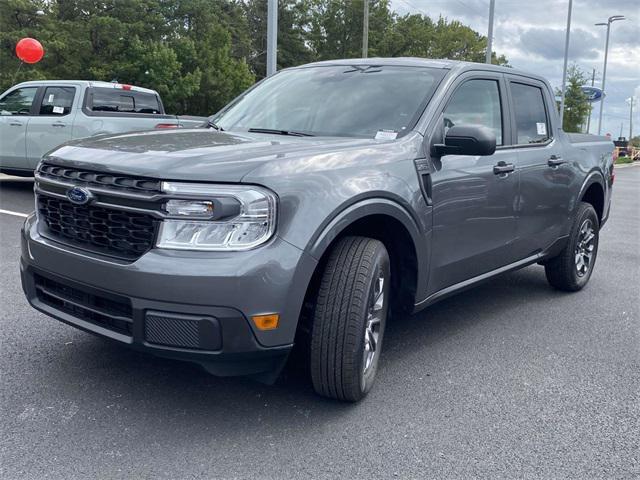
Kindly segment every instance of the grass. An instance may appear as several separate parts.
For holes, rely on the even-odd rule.
[[[618,157],[615,163],[618,164],[628,164],[633,162],[632,158],[627,156],[622,156],[624,157]]]

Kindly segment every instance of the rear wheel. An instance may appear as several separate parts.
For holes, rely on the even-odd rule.
[[[576,216],[567,245],[558,256],[548,261],[545,265],[545,271],[548,282],[555,288],[566,291],[577,291],[583,288],[588,282],[593,271],[597,255],[599,238],[599,221],[593,206],[582,201],[577,210]]]
[[[331,252],[322,276],[315,300],[311,337],[310,360],[312,382],[317,393],[324,396],[346,401],[358,401],[368,393],[374,382],[378,366],[388,311],[390,284],[390,260],[384,244],[371,238],[350,236],[338,241]]]

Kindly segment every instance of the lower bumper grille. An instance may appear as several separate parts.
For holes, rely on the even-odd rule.
[[[48,230],[48,235],[65,243],[104,254],[128,260],[135,260],[150,249],[153,245],[156,227],[156,223],[151,215],[116,210],[93,206],[76,205],[68,201],[42,195],[38,195],[37,201],[38,211]]]
[[[130,303],[127,299],[118,297],[108,298],[66,285],[35,273],[34,278],[37,297],[42,303],[80,319],[99,326],[128,336],[132,336],[132,308]]]

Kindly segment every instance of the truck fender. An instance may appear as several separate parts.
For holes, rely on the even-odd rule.
[[[391,199],[379,197],[369,197],[355,202],[349,205],[320,226],[308,244],[306,251],[315,259],[320,260],[332,243],[345,229],[358,220],[371,215],[384,215],[393,218],[402,224],[411,238],[416,255],[417,262],[416,269],[417,279],[416,290],[418,294],[426,289],[426,284],[428,277],[428,266],[429,252],[427,235],[419,229],[418,222],[407,209],[398,202]]]
[[[594,183],[598,183],[602,187],[604,192],[606,192],[605,183],[604,177],[600,171],[595,169],[590,171],[587,176],[583,182],[578,195],[578,201],[582,198],[589,187]]]
[[[578,204],[584,196],[588,189],[594,184],[598,184],[602,188],[603,194],[603,201],[602,210],[599,214],[602,224],[603,225],[608,213],[608,205],[609,201],[607,183],[602,173],[597,169],[592,169],[583,182],[575,201],[574,209],[577,208]]]

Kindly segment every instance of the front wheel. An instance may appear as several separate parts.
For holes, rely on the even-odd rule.
[[[310,364],[312,381],[315,391],[320,395],[346,401],[358,401],[368,393],[374,383],[379,361],[388,310],[390,287],[390,261],[384,243],[370,238],[351,236],[339,240],[333,248],[324,269],[315,301],[311,335]]]
[[[593,206],[581,201],[577,210],[575,220],[566,246],[560,254],[545,264],[545,271],[548,282],[555,288],[566,291],[577,291],[583,288],[588,282],[593,271],[598,251],[599,235],[599,221]]]

